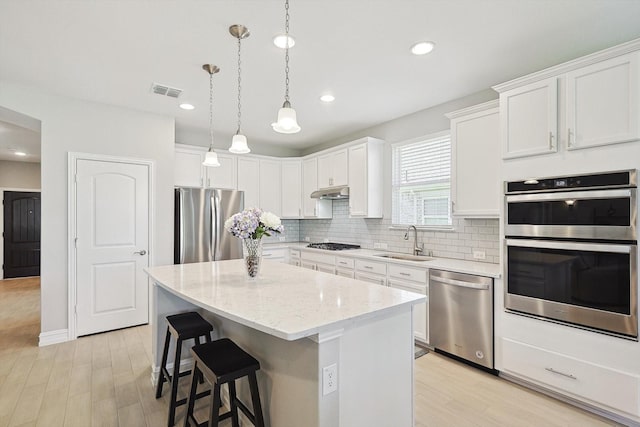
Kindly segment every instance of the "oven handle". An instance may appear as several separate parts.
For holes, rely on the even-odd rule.
[[[506,197],[507,203],[513,202],[548,201],[582,200],[593,199],[627,198],[632,197],[635,193],[636,189],[620,189],[616,190],[583,191],[564,192],[554,193],[532,194],[508,195]]]
[[[584,243],[561,241],[532,240],[522,239],[507,239],[506,242],[507,246],[512,246],[536,248],[563,249],[570,250],[581,250],[599,252],[626,253],[628,254],[636,250],[636,245],[628,244],[611,244],[589,243]]]

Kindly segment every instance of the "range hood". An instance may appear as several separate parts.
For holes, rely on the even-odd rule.
[[[332,187],[320,189],[316,191],[312,192],[310,197],[316,199],[323,199],[334,200],[349,199],[349,186],[338,186],[336,187]]]

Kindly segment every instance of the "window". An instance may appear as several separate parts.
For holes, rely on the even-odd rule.
[[[448,227],[452,225],[450,208],[451,188],[451,146],[450,137],[448,133],[428,136],[417,141],[394,144],[392,150],[392,222],[396,225],[436,226]]]

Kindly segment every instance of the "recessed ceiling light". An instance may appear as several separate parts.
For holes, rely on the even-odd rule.
[[[24,152],[19,151],[15,151],[14,154],[17,156],[26,156],[26,153]]]
[[[285,49],[286,48],[287,36],[285,35],[278,35],[273,38],[273,44],[279,48]],[[289,48],[293,47],[295,44],[295,39],[290,35],[288,36],[289,42]]]
[[[434,49],[435,45],[433,42],[429,41],[422,41],[414,44],[411,48],[411,52],[415,55],[424,55],[429,53]]]
[[[195,108],[192,104],[186,103],[182,103],[178,106],[182,109],[187,110],[193,110]]]
[[[320,97],[320,99],[322,102],[329,103],[333,102],[335,99],[335,97],[333,95],[329,94],[325,94]]]

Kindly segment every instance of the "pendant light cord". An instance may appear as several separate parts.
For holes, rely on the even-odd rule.
[[[214,140],[213,131],[213,73],[210,72],[210,82],[209,105],[209,113],[210,111],[209,118],[210,143],[210,151],[213,151],[213,144]]]
[[[289,22],[290,18],[289,11],[289,0],[285,0],[285,38],[286,42],[285,55],[285,103],[289,103],[289,47],[290,42],[289,35]]]
[[[237,130],[236,134],[240,134],[241,126],[241,37],[238,37],[238,62],[237,60],[238,68],[238,91],[237,98],[238,102],[237,123]]]

